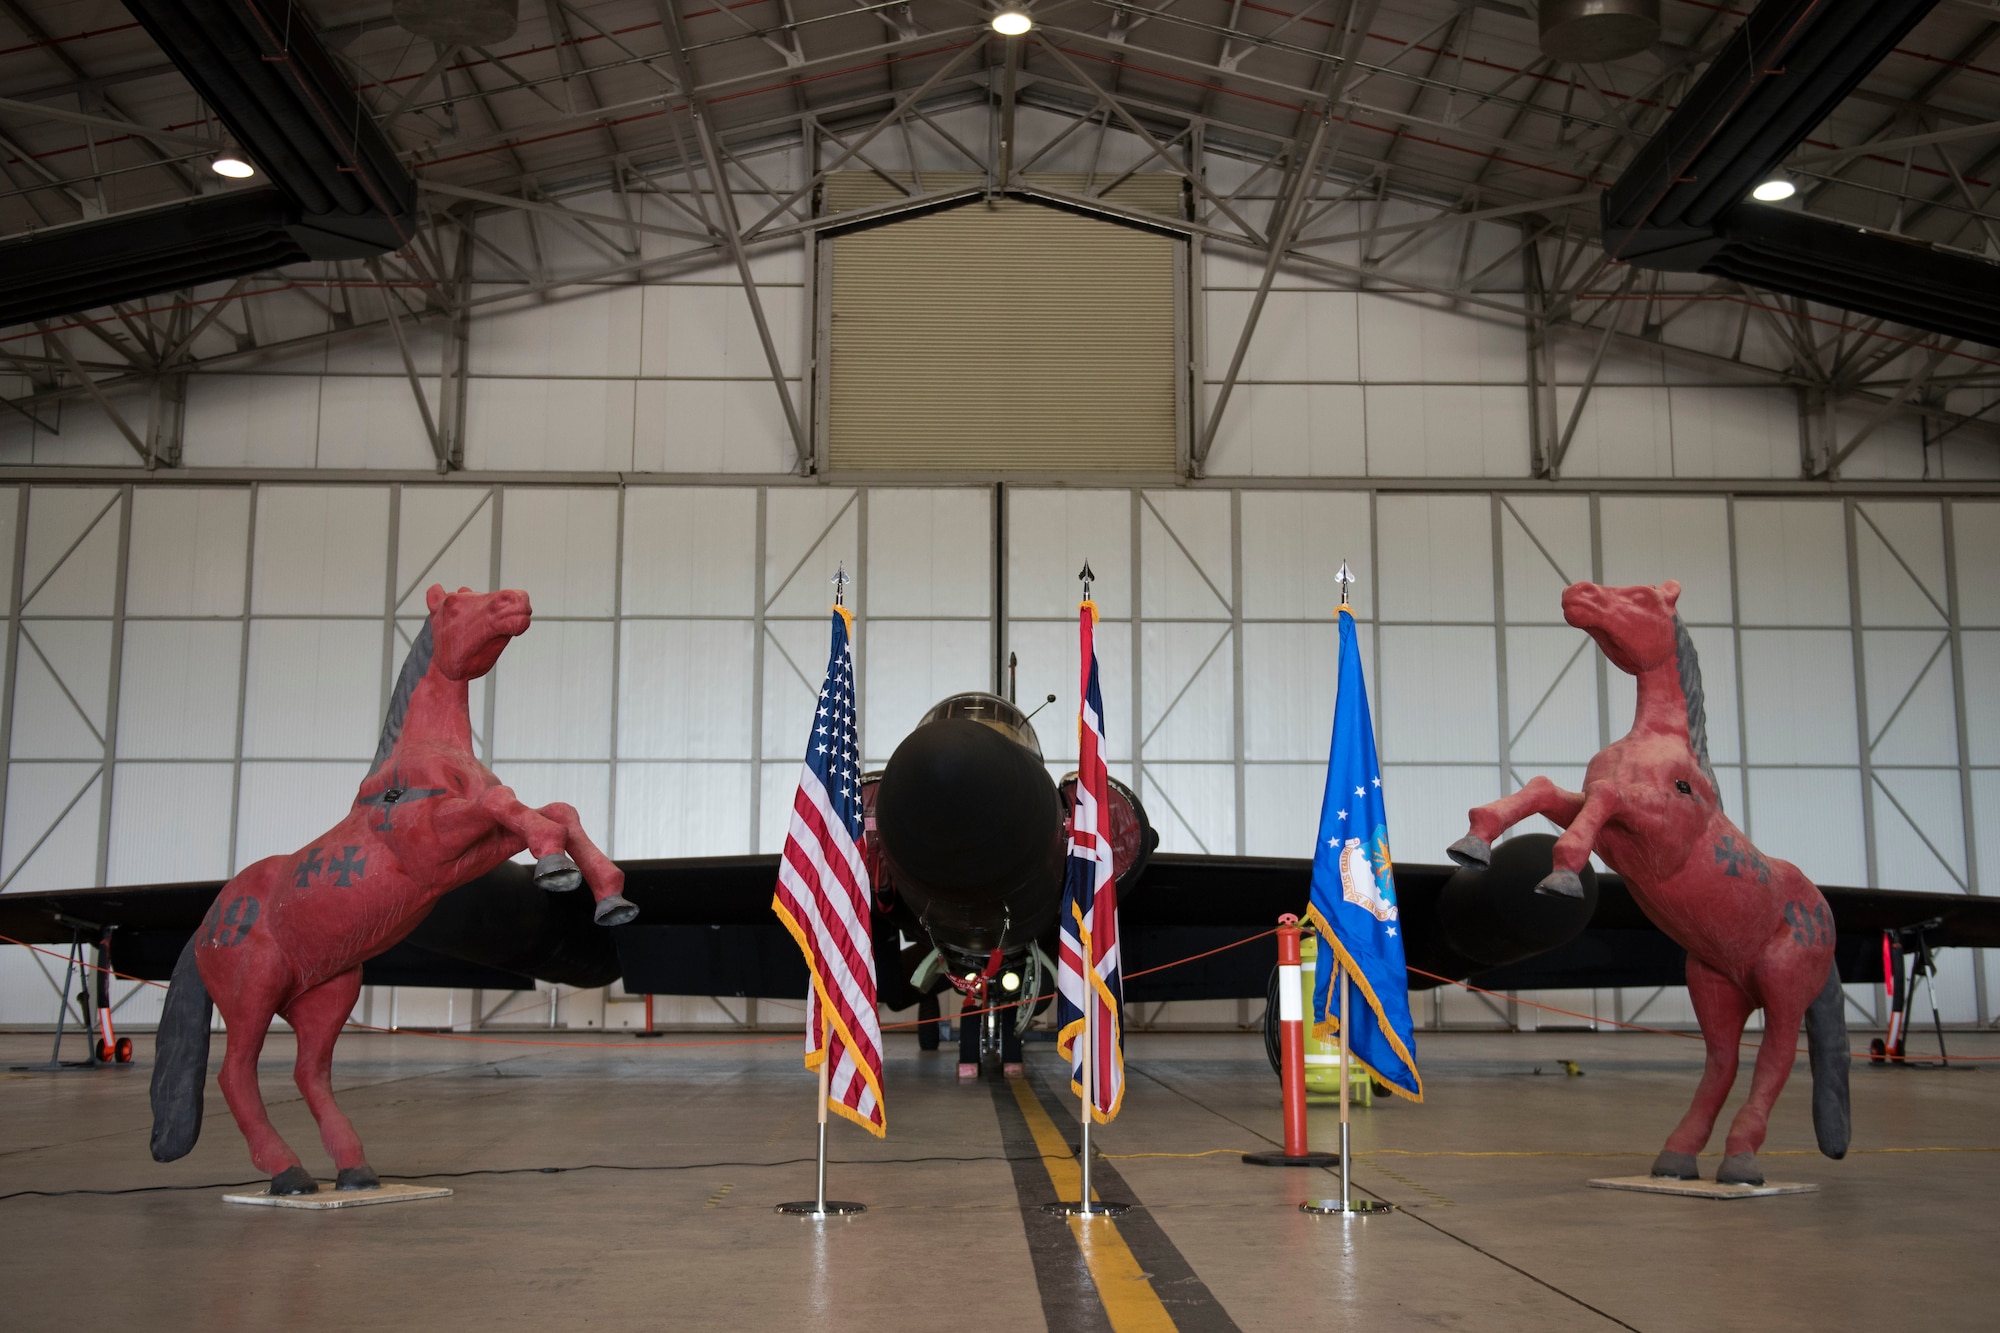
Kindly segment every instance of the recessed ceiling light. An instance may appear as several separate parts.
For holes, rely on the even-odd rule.
[[[1752,197],[1762,202],[1779,202],[1792,197],[1796,192],[1796,186],[1783,176],[1774,176],[1756,186],[1752,192]]]
[[[1017,9],[1007,9],[996,15],[991,21],[991,26],[994,31],[1004,36],[1018,36],[1029,32],[1033,26],[1032,20],[1027,13]]]
[[[232,179],[245,179],[256,175],[255,168],[248,162],[233,152],[226,152],[211,160],[210,169],[217,174]]]

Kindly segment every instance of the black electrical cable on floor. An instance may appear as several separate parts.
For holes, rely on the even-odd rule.
[[[382,1180],[415,1181],[523,1174],[555,1175],[581,1171],[674,1172],[713,1169],[753,1169],[800,1165],[817,1160],[811,1156],[773,1161],[724,1161],[675,1164],[617,1164],[595,1163],[560,1166],[479,1169],[382,1176]],[[24,1197],[117,1196],[167,1192],[200,1192],[268,1184],[267,1177],[243,1181],[164,1185],[110,1189],[20,1190],[0,1195],[0,1202]],[[886,1159],[829,1159],[829,1165],[855,1166],[993,1162],[1022,1160],[1039,1161],[1050,1155],[985,1154],[981,1155],[935,1155]]]

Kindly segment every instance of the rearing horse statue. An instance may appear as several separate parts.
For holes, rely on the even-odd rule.
[[[409,935],[443,894],[498,867],[524,849],[536,855],[535,882],[549,892],[591,887],[597,922],[611,927],[632,919],[638,909],[622,896],[623,873],[586,835],[573,807],[558,803],[530,809],[473,756],[468,683],[490,671],[511,639],[528,630],[532,613],[527,593],[511,590],[480,594],[433,585],[427,592],[429,616],[400,672],[373,766],[346,817],[307,848],[258,861],[226,884],[175,966],[159,1030],[152,1087],[154,1158],[170,1162],[190,1152],[200,1134],[212,1005],[220,1006],[230,1036],[219,1083],[258,1168],[272,1176],[271,1194],[314,1193],[318,1184],[270,1123],[258,1088],[257,1062],[272,1016],[283,1015],[297,1035],[295,1078],[337,1167],[339,1190],[378,1186],[351,1123],[334,1102],[330,1080],[333,1046],[359,995],[363,964]]]
[[[1652,1175],[1695,1180],[1697,1161],[1737,1073],[1740,1038],[1750,1012],[1762,1006],[1766,1020],[1749,1097],[1730,1125],[1717,1183],[1763,1184],[1755,1155],[1766,1137],[1769,1112],[1790,1074],[1802,1018],[1806,1024],[1813,1081],[1813,1116],[1818,1146],[1827,1157],[1843,1158],[1849,1141],[1848,1052],[1832,916],[1820,892],[1793,864],[1764,857],[1724,814],[1708,759],[1700,669],[1694,645],[1675,608],[1681,585],[1670,579],[1662,585],[1613,588],[1578,582],[1561,595],[1565,620],[1593,637],[1612,664],[1637,678],[1637,709],[1631,731],[1590,760],[1582,793],[1568,792],[1539,775],[1511,796],[1469,811],[1470,831],[1447,851],[1461,865],[1488,865],[1494,838],[1527,816],[1541,814],[1566,829],[1553,848],[1553,868],[1537,891],[1581,898],[1580,873],[1593,850],[1622,877],[1649,920],[1687,951],[1686,979],[1706,1045],[1706,1068],[1691,1105],[1653,1165]]]

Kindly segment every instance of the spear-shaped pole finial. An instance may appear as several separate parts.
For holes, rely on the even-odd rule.
[[[1336,577],[1341,589],[1340,598],[1340,605],[1347,606],[1349,602],[1349,586],[1356,581],[1349,568],[1347,561],[1344,557]]]
[[[1086,561],[1078,576],[1083,586],[1083,599],[1087,601],[1091,599],[1091,592],[1094,575],[1086,559]]]
[[[845,571],[843,561],[838,565],[836,574],[831,581],[835,588],[835,595],[834,600],[837,607],[844,606],[844,600],[845,588],[850,580]]]

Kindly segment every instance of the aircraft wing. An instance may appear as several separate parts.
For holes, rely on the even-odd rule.
[[[632,992],[799,998],[807,977],[796,947],[769,910],[778,857],[774,855],[625,861],[626,895],[641,908],[637,922],[610,931],[592,924],[588,893],[549,894],[533,886],[528,868],[512,863],[443,897],[409,938],[365,966],[369,983],[495,989],[524,989],[541,980],[591,987],[622,978]],[[1244,942],[1306,906],[1311,862],[1291,859],[1157,854],[1121,897],[1121,943],[1128,999],[1138,1002],[1265,996],[1275,946]],[[1547,989],[1682,984],[1685,955],[1644,917],[1619,877],[1598,875],[1596,904],[1582,930],[1558,945],[1491,967],[1460,949],[1542,908],[1525,876],[1506,884],[1465,881],[1456,867],[1399,863],[1395,871],[1414,990],[1461,978],[1491,989]],[[208,882],[0,895],[0,935],[46,947],[66,945],[77,928],[92,943],[113,926],[113,965],[123,973],[163,981],[221,885]],[[1841,937],[1838,955],[1846,981],[1881,980],[1880,931],[1936,921],[1926,934],[1933,947],[2000,947],[2000,899],[1824,886]],[[1495,907],[1473,922],[1462,920],[1466,898]],[[877,956],[894,954],[893,930]]]

